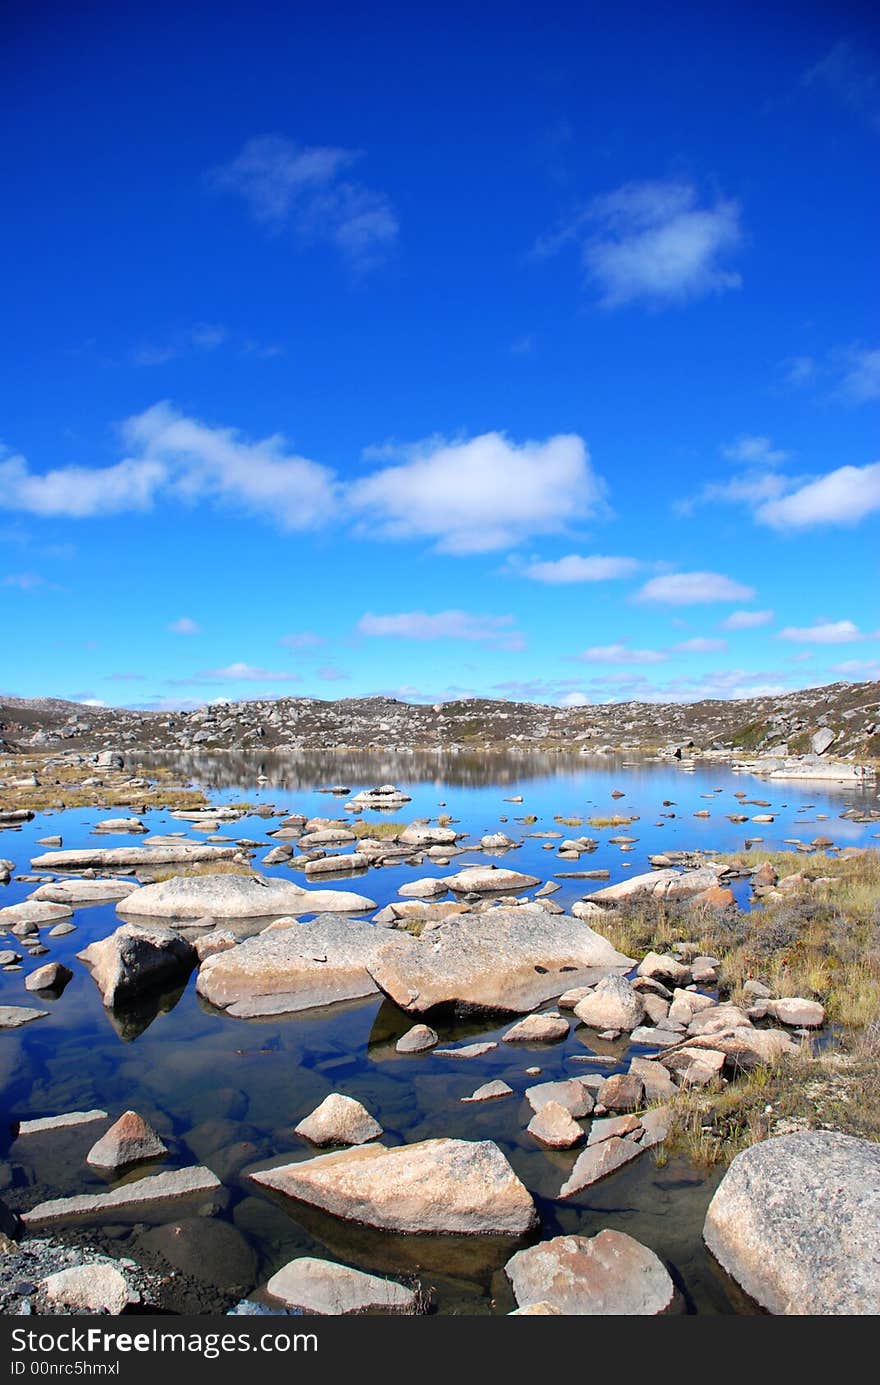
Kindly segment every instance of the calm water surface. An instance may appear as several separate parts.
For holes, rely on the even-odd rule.
[[[576,1029],[558,1046],[500,1046],[481,1060],[464,1061],[395,1053],[394,1042],[414,1022],[387,1000],[374,999],[287,1018],[237,1022],[208,1009],[195,994],[195,977],[179,992],[151,996],[121,1015],[107,1011],[76,952],[119,925],[113,905],[76,910],[76,933],[48,941],[49,956],[24,960],[24,973],[0,973],[0,1005],[34,1003],[22,985],[25,972],[51,959],[71,965],[75,975],[59,1000],[37,1003],[51,1015],[21,1030],[0,1032],[0,1080],[4,1113],[0,1194],[22,1209],[50,1196],[105,1189],[109,1181],[83,1164],[96,1127],[13,1140],[7,1131],[15,1120],[98,1106],[115,1115],[132,1106],[152,1123],[172,1150],[162,1167],[206,1162],[225,1184],[213,1218],[187,1223],[180,1263],[207,1280],[199,1302],[181,1299],[183,1308],[216,1308],[258,1287],[289,1259],[302,1254],[330,1257],[372,1272],[419,1277],[440,1313],[498,1313],[514,1307],[502,1267],[516,1246],[505,1240],[398,1237],[359,1228],[260,1191],[244,1177],[247,1169],[314,1154],[292,1128],[332,1090],[358,1098],[384,1126],[386,1144],[446,1136],[496,1140],[539,1204],[542,1237],[614,1227],[634,1235],[664,1259],[679,1288],[681,1310],[702,1313],[750,1312],[751,1307],[703,1251],[699,1230],[717,1179],[678,1157],[659,1168],[650,1153],[568,1203],[554,1200],[578,1153],[545,1151],[524,1130],[532,1113],[521,1092],[534,1081],[620,1070],[629,1064],[625,1043],[602,1044]],[[171,762],[216,803],[246,800],[286,812],[346,818],[341,800],[316,792],[324,784],[347,784],[352,791],[390,781],[412,794],[412,802],[393,814],[365,813],[365,819],[406,821],[448,813],[473,840],[500,827],[524,845],[502,858],[468,853],[446,866],[380,868],[338,884],[367,894],[383,907],[406,880],[492,859],[545,879],[565,870],[608,868],[613,882],[648,868],[647,855],[670,849],[741,849],[748,834],[777,849],[787,839],[828,835],[839,845],[876,846],[877,824],[857,825],[838,816],[849,806],[877,806],[876,790],[765,782],[715,765],[687,772],[676,766],[543,756],[327,756],[189,756]],[[0,853],[26,872],[40,836],[61,833],[65,848],[143,843],[143,837],[91,837],[94,822],[123,810],[73,810],[39,816],[20,830],[0,832]],[[192,1215],[192,1209],[172,1205],[144,1220],[88,1230],[118,1252],[147,1260],[170,1243],[162,1226]],[[599,838],[598,850],[577,862],[561,862],[528,832],[552,831]],[[500,1037],[511,1021],[475,1020],[437,1025],[443,1041]],[[266,841],[277,819],[253,815],[220,826],[221,834]],[[626,828],[559,827],[553,817],[616,814],[639,819]],[[461,1105],[461,1098],[494,1077],[506,1080],[516,1095],[481,1105]],[[562,879],[554,900],[567,907],[596,884]],[[144,817],[152,833],[190,830],[163,810]],[[775,813],[770,825],[730,824],[726,813]],[[15,881],[0,891],[3,905],[25,899],[35,885]],[[628,854],[607,840],[621,832],[638,839]],[[740,807],[736,791],[773,805]],[[304,880],[282,865],[265,873]],[[540,1079],[525,1075],[529,1065],[542,1068]],[[533,826],[516,821],[526,813],[539,819]],[[602,1061],[575,1062],[588,1053]],[[503,801],[521,793],[522,805]],[[2,944],[23,951],[16,938]]]

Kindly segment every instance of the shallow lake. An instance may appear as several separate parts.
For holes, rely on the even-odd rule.
[[[173,1252],[189,1278],[182,1285],[181,1308],[214,1310],[257,1288],[289,1259],[307,1253],[423,1283],[440,1313],[504,1313],[515,1307],[502,1270],[515,1245],[503,1240],[397,1237],[356,1227],[265,1193],[245,1177],[247,1168],[315,1154],[292,1130],[331,1090],[358,1098],[383,1125],[387,1144],[444,1136],[496,1140],[538,1203],[542,1237],[611,1227],[631,1233],[665,1260],[680,1290],[680,1309],[704,1314],[754,1311],[701,1247],[702,1220],[717,1179],[678,1157],[659,1163],[650,1152],[567,1203],[555,1198],[578,1153],[545,1151],[524,1129],[532,1113],[521,1093],[536,1080],[610,1073],[628,1066],[627,1044],[588,1041],[582,1027],[554,1046],[504,1045],[475,1061],[395,1053],[394,1042],[414,1021],[380,997],[297,1016],[250,1022],[226,1018],[197,999],[194,976],[182,991],[150,997],[121,1016],[107,1011],[77,951],[119,925],[113,905],[77,909],[74,933],[47,942],[48,956],[24,960],[24,972],[0,973],[0,1004],[34,1004],[22,983],[26,972],[51,959],[71,965],[75,976],[58,1000],[38,1003],[50,1017],[0,1035],[3,1140],[0,1194],[22,1209],[50,1196],[104,1189],[109,1182],[83,1163],[96,1127],[12,1139],[10,1126],[22,1119],[96,1107],[116,1115],[131,1106],[153,1124],[172,1151],[160,1168],[204,1161],[225,1184],[213,1217],[190,1223],[192,1212],[172,1204],[150,1218],[76,1232],[145,1261],[172,1243],[160,1227],[188,1219]],[[828,835],[837,845],[877,846],[878,826],[840,819],[847,807],[877,807],[877,789],[765,781],[718,765],[681,767],[609,756],[590,760],[557,756],[328,755],[297,758],[193,755],[172,761],[182,779],[203,787],[212,801],[272,804],[273,816],[244,815],[219,833],[274,844],[267,835],[288,812],[348,819],[340,799],[317,792],[325,784],[345,784],[353,791],[390,781],[413,797],[393,814],[365,812],[363,820],[403,822],[446,814],[474,841],[499,828],[523,845],[502,857],[468,852],[444,866],[395,866],[332,879],[332,887],[357,889],[384,906],[405,881],[492,860],[547,880],[561,871],[608,869],[612,883],[648,868],[648,855],[665,850],[742,849],[747,836],[777,850],[786,840]],[[94,822],[124,811],[90,809],[40,815],[19,830],[0,831],[0,854],[26,873],[40,837],[61,834],[65,848],[143,843],[144,837],[90,836]],[[533,832],[595,836],[600,846],[578,862],[560,861]],[[500,1037],[512,1021],[475,1019],[436,1024],[443,1041]],[[460,1099],[494,1077],[510,1083],[513,1097],[464,1106]],[[566,907],[603,882],[561,879],[554,900]],[[143,815],[151,832],[193,832],[164,810]],[[3,906],[24,899],[36,886],[15,880],[0,891]],[[637,819],[626,827],[591,828],[586,819],[614,814]],[[774,814],[771,824],[731,824],[733,813]],[[261,867],[259,850],[253,865],[269,874],[305,882],[290,866]],[[627,853],[607,839],[621,833],[637,839]],[[583,826],[560,826],[556,816],[583,818]],[[193,1273],[205,1283],[195,1299],[189,1295]],[[737,791],[772,806],[741,805]],[[234,1228],[238,1236],[215,1235],[217,1223]],[[541,1067],[540,1079],[525,1075],[529,1066]],[[2,943],[24,953],[18,939]]]

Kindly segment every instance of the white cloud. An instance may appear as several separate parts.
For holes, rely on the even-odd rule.
[[[433,614],[417,611],[386,615],[364,614],[356,627],[359,634],[370,637],[391,637],[427,641],[441,639],[455,639],[489,644],[508,650],[524,649],[524,638],[515,628],[515,618],[510,615],[497,616],[477,615],[458,610],[447,610]]]
[[[381,535],[392,538],[421,538],[433,541],[438,552],[456,554],[486,552],[513,546],[529,536],[560,531],[572,519],[582,520],[601,507],[604,487],[593,471],[586,446],[578,435],[556,435],[543,442],[512,443],[503,433],[491,432],[462,442],[432,438],[406,448],[404,461],[384,468],[353,484],[348,495],[350,506],[364,517],[371,529],[378,522]]]
[[[82,518],[150,509],[157,493],[167,480],[167,468],[153,458],[127,459],[109,467],[91,469],[79,466],[54,469],[42,474],[31,473],[24,457],[13,455],[0,459],[0,507],[28,512],[41,517],[61,516]]]
[[[559,699],[558,706],[566,708],[581,707],[589,705],[589,700],[585,694],[581,692],[574,691],[566,694]]]
[[[337,681],[348,680],[351,676],[347,671],[336,666],[332,665],[327,665],[317,669],[317,677],[323,681]]]
[[[168,630],[173,633],[184,635],[192,635],[201,633],[201,627],[191,618],[187,616],[183,616],[168,625]]]
[[[880,509],[880,462],[861,467],[846,465],[806,483],[788,495],[766,501],[758,507],[755,517],[760,522],[780,530],[802,529],[824,524],[852,525],[857,523],[867,515]]]
[[[624,641],[604,646],[592,646],[576,656],[580,661],[615,664],[629,664],[638,665],[653,664],[665,661],[668,656],[665,651],[650,649],[632,649]]]
[[[650,579],[637,593],[636,600],[679,605],[701,604],[725,601],[747,601],[755,597],[755,590],[721,574],[703,571],[699,572],[667,574]]]
[[[675,652],[684,653],[708,653],[724,651],[727,647],[727,642],[723,639],[707,637],[695,637],[678,643],[673,647]]]
[[[283,529],[297,530],[315,527],[326,521],[337,497],[335,475],[327,468],[289,451],[283,438],[276,434],[254,443],[243,439],[235,429],[210,426],[180,413],[164,401],[126,420],[121,432],[128,446],[140,455],[141,464],[162,467],[167,490],[183,499],[216,499],[275,520]]]
[[[772,622],[775,613],[771,610],[743,610],[733,612],[720,623],[721,628],[734,631],[758,628]]]
[[[766,466],[776,466],[788,459],[789,453],[773,446],[770,438],[762,435],[745,435],[721,448],[722,455],[729,460],[751,464],[758,464]]]
[[[349,266],[362,273],[380,261],[395,242],[399,228],[397,216],[388,198],[347,175],[362,156],[360,151],[328,146],[303,146],[278,134],[251,139],[231,162],[212,171],[207,180],[214,190],[242,196],[256,220],[275,233],[289,227],[302,244],[328,243],[334,246]]]
[[[859,641],[866,638],[856,625],[849,620],[819,622],[809,627],[798,627],[788,626],[779,632],[780,639],[801,643],[822,644],[838,644]]]
[[[585,272],[599,289],[602,305],[612,308],[640,301],[656,306],[683,302],[741,286],[741,276],[723,267],[723,260],[741,244],[740,208],[736,202],[719,199],[712,205],[700,206],[696,187],[685,179],[629,183],[595,200],[557,233],[542,240],[537,247],[538,254],[552,253],[571,240],[579,243]]]
[[[603,581],[629,576],[642,566],[641,561],[627,557],[612,557],[596,555],[587,557],[571,554],[554,561],[535,561],[523,569],[523,575],[533,580],[549,584],[560,584]]]

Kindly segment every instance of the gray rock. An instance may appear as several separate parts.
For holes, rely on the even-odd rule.
[[[51,1307],[68,1309],[80,1313],[92,1313],[105,1312],[115,1316],[121,1314],[132,1296],[125,1276],[116,1265],[110,1262],[95,1262],[58,1271],[41,1280],[40,1287]]]
[[[602,979],[593,992],[575,1005],[574,1014],[588,1026],[599,1030],[609,1028],[624,1031],[633,1031],[640,1025],[645,1013],[645,1003],[640,993],[636,991],[624,976],[610,975]]]
[[[130,894],[138,888],[134,883],[119,879],[93,880],[56,880],[40,886],[29,896],[34,900],[81,907],[87,905],[118,901]]]
[[[12,1006],[0,1006],[0,1029],[16,1028],[43,1017],[47,1016],[49,1012],[26,1007]]]
[[[544,1103],[528,1123],[527,1130],[541,1143],[551,1148],[558,1149],[570,1148],[583,1141],[584,1133],[567,1109],[554,1100]]]
[[[9,930],[16,933],[24,926],[28,932],[35,932],[38,928],[47,924],[53,924],[71,917],[73,910],[67,906],[49,903],[44,901],[30,900],[0,909],[0,930]]]
[[[642,1151],[640,1145],[628,1139],[612,1137],[599,1143],[587,1147],[578,1157],[569,1177],[560,1189],[559,1198],[564,1199],[575,1195],[638,1156]]]
[[[588,1088],[577,1078],[557,1081],[550,1081],[528,1087],[524,1095],[535,1114],[550,1101],[558,1103],[575,1119],[580,1119],[590,1114],[594,1105],[594,1099]]]
[[[414,1053],[421,1052],[434,1047],[438,1042],[438,1035],[432,1028],[423,1024],[418,1024],[411,1027],[397,1042],[395,1046],[397,1052],[404,1053]]]
[[[513,1089],[506,1083],[500,1080],[493,1080],[479,1087],[469,1096],[461,1098],[462,1103],[478,1103],[489,1100],[499,1099],[513,1094]]]
[[[771,1313],[786,1315],[880,1315],[880,1144],[832,1132],[809,1131],[775,1137],[746,1149],[732,1161],[708,1208],[703,1233],[708,1248],[748,1294]]]
[[[72,978],[73,974],[69,968],[60,963],[51,962],[36,969],[27,976],[24,983],[26,990],[33,992],[56,990],[61,991]]]
[[[126,923],[107,938],[92,944],[77,955],[89,967],[105,1006],[111,1008],[131,1001],[146,991],[161,986],[169,986],[186,979],[197,962],[197,955],[192,945],[171,929],[157,925]]]

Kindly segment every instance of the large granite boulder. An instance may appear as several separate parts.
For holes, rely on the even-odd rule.
[[[168,918],[180,921],[210,916],[216,919],[268,918],[300,913],[333,912],[357,912],[376,907],[374,902],[357,894],[340,891],[307,891],[293,882],[257,875],[218,874],[203,876],[179,876],[138,889],[117,904],[117,912],[124,917]]]
[[[710,1251],[747,1293],[771,1313],[783,1315],[880,1315],[880,1145],[834,1132],[805,1131],[772,1138],[746,1149],[733,1160],[708,1208],[702,1234]]]
[[[530,888],[541,883],[538,878],[496,865],[467,867],[456,874],[445,878],[445,883],[451,890],[462,893],[516,893]]]
[[[519,1251],[509,1260],[505,1268],[520,1309],[539,1303],[547,1303],[564,1315],[657,1315],[669,1307],[674,1295],[674,1285],[664,1265],[653,1252],[626,1234],[612,1230],[603,1230],[592,1238],[576,1235],[560,1236]]]
[[[550,916],[540,906],[522,905],[449,920],[421,938],[399,937],[404,946],[384,947],[370,963],[368,970],[379,987],[406,1011],[420,1013],[445,1004],[459,1009],[503,1013],[526,1013],[574,985],[594,983],[609,972],[626,972],[633,961],[617,952],[608,940],[581,923],[563,916]]]
[[[34,870],[55,871],[93,869],[124,869],[127,874],[142,870],[147,872],[152,868],[184,863],[208,863],[229,860],[241,855],[241,849],[236,845],[228,846],[194,843],[181,839],[169,839],[161,845],[56,850],[47,852],[31,859],[31,866]]]
[[[289,927],[272,927],[226,951],[210,956],[201,964],[196,991],[213,1005],[238,1018],[293,1012],[375,994],[378,989],[368,970],[380,951],[406,946],[404,935],[391,934],[366,922],[328,913],[305,923],[291,922]]]
[[[144,992],[161,987],[169,987],[185,980],[197,962],[197,955],[192,945],[172,929],[163,925],[129,924],[123,925],[107,938],[93,943],[77,955],[89,967],[93,978],[101,993],[104,1005],[109,1008],[135,1000]]]
[[[348,1220],[396,1232],[435,1234],[523,1234],[538,1222],[532,1198],[494,1142],[439,1138],[393,1148],[368,1144],[249,1175],[255,1182]]]

